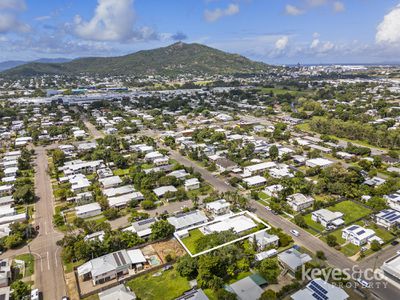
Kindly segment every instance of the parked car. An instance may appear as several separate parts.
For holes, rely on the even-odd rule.
[[[40,300],[40,293],[39,289],[35,289],[31,291],[31,295],[30,299],[33,300]]]
[[[393,242],[392,240],[391,245],[395,246],[399,244],[400,243],[396,240],[394,241]]]

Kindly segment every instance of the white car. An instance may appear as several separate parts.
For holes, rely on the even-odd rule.
[[[290,233],[295,236],[297,237],[301,234],[296,230],[292,229],[291,231],[290,229]]]
[[[400,251],[399,249],[396,253],[399,255],[400,255]]]
[[[361,278],[359,278],[358,277],[357,282],[361,284],[362,287],[366,288],[370,288],[370,284],[366,281]]]
[[[40,294],[39,289],[35,289],[31,291],[31,298],[29,299],[34,300],[40,300]]]
[[[271,211],[271,208],[269,206],[265,206],[265,210],[266,209],[269,211]]]

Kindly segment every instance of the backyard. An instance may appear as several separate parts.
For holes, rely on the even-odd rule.
[[[142,300],[153,299],[174,299],[181,295],[186,291],[190,289],[190,286],[188,280],[178,275],[175,269],[162,272],[155,272],[149,273],[145,275],[136,277],[136,278],[128,282],[127,285],[134,291],[138,298]]]

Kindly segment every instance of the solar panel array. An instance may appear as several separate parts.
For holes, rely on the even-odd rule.
[[[312,295],[315,299],[320,300],[328,300],[329,298],[326,294],[328,293],[324,288],[314,281],[313,281],[309,284],[308,288],[309,288],[314,292]]]
[[[362,231],[357,232],[357,235],[361,235],[365,233],[365,230],[360,230]]]

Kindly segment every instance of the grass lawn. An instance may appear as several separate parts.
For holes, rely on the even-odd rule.
[[[94,295],[88,296],[90,297],[83,298],[83,300],[99,300],[99,296],[96,294]]]
[[[117,170],[113,170],[115,171],[113,172],[115,176],[123,176],[129,174],[129,169],[115,169]]]
[[[64,265],[65,273],[67,273],[72,272],[74,267],[77,267],[81,265],[86,261],[82,260],[78,260],[80,261],[72,262],[68,262],[68,263]]]
[[[25,262],[25,270],[24,277],[26,277],[30,276],[34,274],[34,256],[30,254],[23,254],[15,257],[16,260],[21,260]]]
[[[235,278],[231,278],[228,282],[228,284],[231,284],[244,278],[253,274],[251,271],[248,271],[244,272],[240,272]]]
[[[262,192],[259,192],[258,196],[260,197],[258,198],[265,200],[269,199],[269,197],[266,193]]]
[[[386,243],[395,237],[394,235],[385,229],[380,227],[375,228],[372,226],[367,226],[366,228],[374,230],[376,235],[379,237]]]
[[[321,232],[325,229],[321,224],[316,222],[311,219],[312,215],[310,214],[308,214],[304,216],[304,219],[306,223],[308,226],[313,228]]]
[[[158,272],[149,273],[145,275],[136,277],[136,278],[128,282],[127,285],[134,291],[138,298],[142,300],[165,299],[165,300],[174,299],[181,295],[186,291],[190,289],[188,280],[178,275],[175,269],[174,269],[163,272],[160,276],[151,276]]]
[[[267,88],[263,87],[265,88],[261,88],[261,93],[270,93],[272,91],[275,95],[279,95],[288,93],[294,95],[300,94],[304,94],[305,92],[298,91],[294,90],[285,89],[277,88]]]
[[[343,201],[327,208],[328,209],[334,212],[339,211],[337,212],[341,212],[344,214],[343,218],[345,222],[345,224],[349,224],[357,220],[358,219],[365,217],[372,213],[372,210],[366,208],[359,204],[355,203],[351,201]]]
[[[196,244],[197,240],[203,236],[204,236],[202,232],[198,229],[194,229],[194,230],[189,231],[189,236],[182,239],[182,241],[192,254],[196,253]]]
[[[340,251],[345,255],[349,257],[354,255],[358,252],[360,251],[360,247],[355,245],[351,243],[346,244],[348,245],[342,246]]]
[[[337,239],[337,243],[340,245],[344,244],[346,242],[345,239],[342,238],[342,230],[340,229],[333,231],[328,234],[335,236]],[[326,242],[326,236],[322,236],[321,239],[322,240]]]

